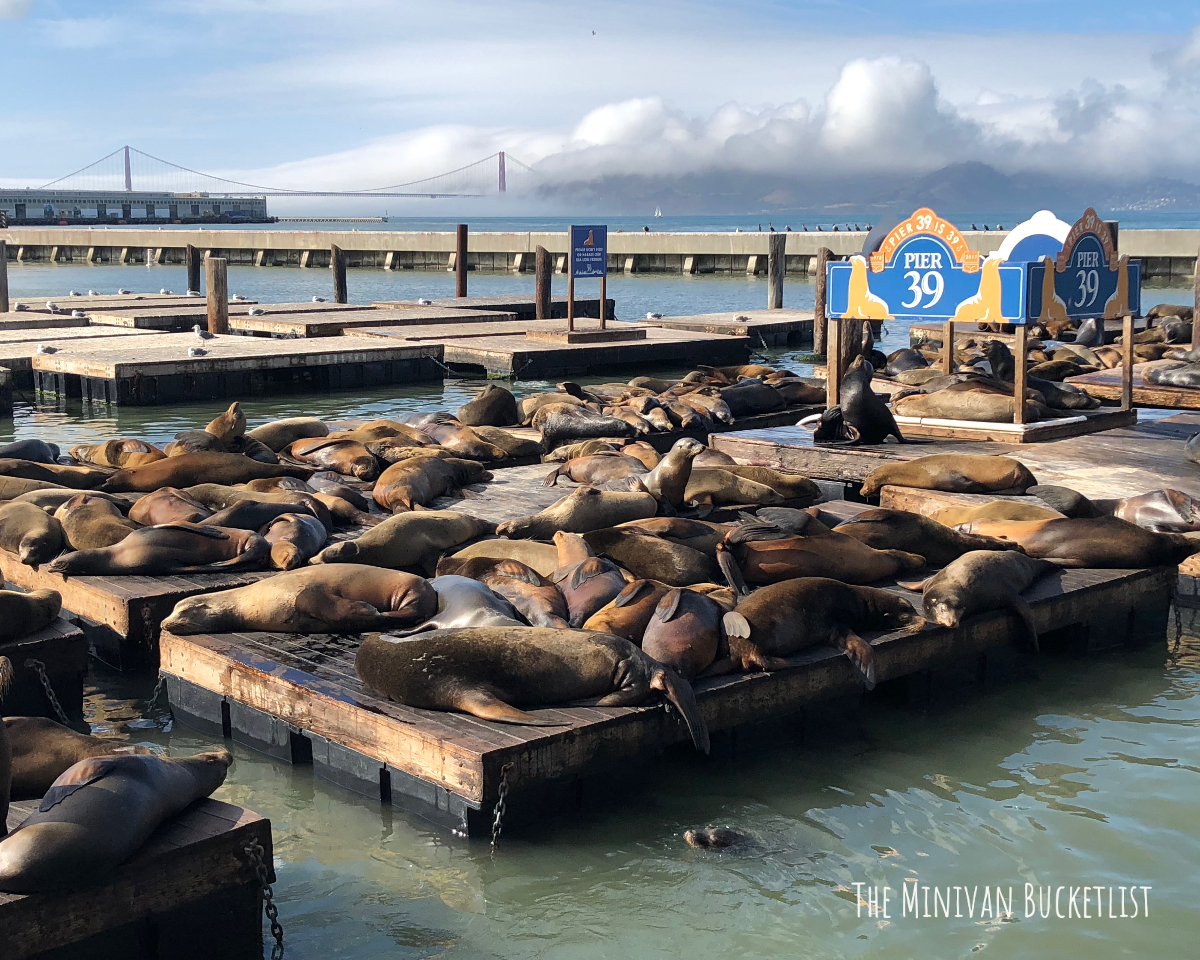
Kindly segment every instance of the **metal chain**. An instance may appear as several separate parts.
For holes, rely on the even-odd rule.
[[[165,674],[160,672],[155,688],[150,697],[146,702],[147,711],[155,709],[165,689]],[[166,712],[173,715],[170,705],[169,697]]]
[[[494,820],[492,828],[491,855],[494,860],[502,825],[502,820],[506,810],[506,799],[509,788],[507,776],[514,763],[510,762],[504,765],[501,770],[501,778],[499,789],[498,800],[494,809]]]
[[[44,690],[46,697],[57,716],[60,723],[69,726],[70,722],[69,718],[58,699],[51,685],[43,662],[33,658],[27,658],[24,664],[26,668],[33,668]]]
[[[265,914],[269,922],[271,934],[275,941],[271,955],[273,960],[281,960],[284,954],[284,930],[278,919],[278,909],[273,900],[273,892],[264,858],[265,850],[261,843],[256,842],[244,848],[261,887]]]

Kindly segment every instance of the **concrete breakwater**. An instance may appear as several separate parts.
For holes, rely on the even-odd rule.
[[[454,270],[455,236],[452,232],[231,230],[52,227],[19,227],[0,232],[0,238],[7,241],[10,261],[78,263],[183,263],[186,244],[194,245],[206,255],[226,258],[230,264],[285,267],[329,267],[331,244],[343,249],[350,267],[396,270]],[[766,274],[770,233],[614,233],[609,233],[609,268],[611,272],[670,274]],[[532,273],[537,245],[554,253],[557,271],[564,269],[566,233],[472,232],[469,239],[468,270]],[[1200,230],[1121,230],[1118,238],[1121,252],[1142,260],[1145,277],[1166,279],[1194,276]],[[786,234],[786,271],[792,275],[811,275],[821,246],[840,256],[861,251],[864,232],[791,232]],[[1006,235],[1005,231],[964,231],[970,247],[986,254],[998,248]]]

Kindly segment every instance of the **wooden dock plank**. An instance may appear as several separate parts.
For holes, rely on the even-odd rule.
[[[518,320],[536,320],[536,304],[532,297],[522,294],[507,295],[434,298],[429,305],[423,305],[415,301],[374,301],[371,306],[405,309],[419,308],[430,305],[439,307],[508,312],[515,313]],[[599,319],[599,298],[575,297],[575,318]],[[559,295],[551,298],[551,319],[564,319],[567,314],[567,297]],[[616,317],[614,299],[608,298],[607,318],[612,319]]]
[[[121,328],[81,326],[66,328],[40,329],[20,329],[0,331],[0,365],[11,370],[18,379],[18,386],[32,385],[32,358],[38,356],[38,344],[47,344],[58,352],[81,346],[100,346],[119,342],[136,350],[143,336],[158,336],[156,332]]]
[[[748,337],[765,346],[781,346],[813,338],[813,311],[781,309],[777,310],[756,310],[639,320],[639,325],[741,337]]]
[[[1175,365],[1177,361],[1160,361],[1141,362],[1133,365],[1133,402],[1135,406],[1188,410],[1200,410],[1200,389],[1167,386],[1147,383],[1144,375],[1156,368]],[[1121,397],[1122,381],[1120,369],[1108,369],[1067,378],[1066,382],[1081,388],[1099,399],[1119,401]]]
[[[278,313],[268,305],[263,316],[238,315],[230,317],[230,329],[234,332],[277,337],[304,337],[335,336],[350,328],[357,335],[375,327],[404,327],[426,329],[440,327],[444,330],[468,329],[506,321],[513,324],[516,314],[493,311],[422,307],[405,310],[368,307],[345,310],[332,314],[328,311],[312,313]],[[397,339],[423,339],[415,337],[397,337]]]
[[[1015,334],[994,332],[976,329],[975,325],[957,324],[955,328],[955,344],[972,339],[981,343],[987,340],[996,340],[1010,345],[1015,342]],[[910,345],[915,346],[923,342],[934,342],[941,343],[945,330],[941,324],[924,324],[916,323],[909,326]],[[1123,319],[1110,319],[1105,321],[1105,344],[1112,344],[1122,333]],[[1134,318],[1134,331],[1143,331],[1146,327],[1146,320],[1142,318]]]

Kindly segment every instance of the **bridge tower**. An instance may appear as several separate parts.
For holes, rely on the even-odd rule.
[[[501,194],[506,193],[506,178],[505,155],[504,151],[500,151],[498,155],[498,189]]]
[[[124,148],[124,183],[126,192],[132,192],[131,162],[130,159],[130,148],[127,144]]]

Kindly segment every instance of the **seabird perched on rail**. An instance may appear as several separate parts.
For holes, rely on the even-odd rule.
[[[71,314],[72,318],[81,319],[86,317],[86,313],[82,310],[75,309],[77,310],[72,310]]]
[[[266,314],[266,310],[259,307],[251,307],[248,312],[248,315],[252,317],[262,316]]]
[[[86,292],[90,296],[94,296],[98,295],[96,290],[90,289]]]
[[[234,293],[231,298],[230,297],[231,301],[244,301],[246,298],[240,294]]]
[[[201,325],[197,324],[193,327],[193,331],[197,337],[202,341],[214,338],[215,334],[205,330]]]
[[[198,290],[193,290],[189,289],[187,292],[187,296],[199,297],[204,295]]]
[[[69,291],[69,296],[74,297],[80,296],[79,292],[74,290],[70,290],[72,291]]]
[[[57,313],[58,309],[57,305],[53,302],[48,300],[46,303],[46,308],[53,314]]]

